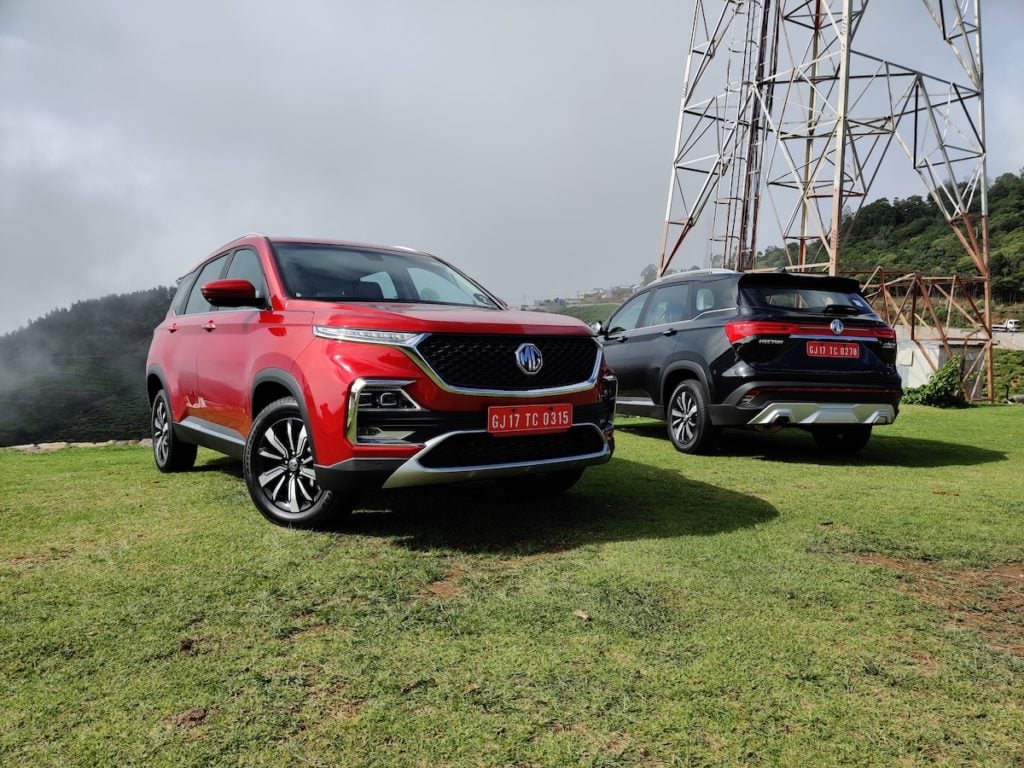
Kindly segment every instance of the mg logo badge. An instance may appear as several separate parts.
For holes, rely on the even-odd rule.
[[[836,335],[841,335],[844,329],[844,324],[840,320],[836,319],[831,322],[830,327],[831,331]]]
[[[517,364],[520,370],[527,375],[535,375],[540,371],[543,365],[543,357],[541,352],[537,346],[531,343],[524,343],[517,348],[515,355]]]

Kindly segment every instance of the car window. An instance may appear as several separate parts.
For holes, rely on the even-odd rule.
[[[207,263],[200,271],[198,277],[192,287],[185,309],[185,314],[192,314],[213,311],[215,310],[202,295],[201,290],[203,285],[219,278],[227,259],[227,255],[223,255]]]
[[[445,277],[429,270],[411,266],[408,270],[408,275],[420,300],[426,302],[459,303],[465,303],[465,292],[453,282]]]
[[[744,286],[744,295],[746,303],[760,307],[774,307],[813,313],[842,314],[875,314],[868,303],[859,293],[797,285],[753,284]]]
[[[190,290],[196,278],[196,272],[194,271],[178,279],[177,288],[171,304],[171,308],[176,315],[180,315],[184,313],[185,305],[190,294]]]
[[[378,294],[371,298],[379,298],[385,300],[396,300],[398,297],[398,291],[390,274],[384,270],[361,277],[359,282],[363,284],[368,284],[361,287],[357,285],[356,292],[363,292],[370,298],[369,293],[374,292]],[[379,292],[375,292],[372,288],[368,288],[367,285],[375,285],[379,288]]]
[[[656,325],[676,322],[686,319],[690,288],[690,283],[677,283],[658,288],[653,295],[651,308],[648,314],[649,320],[646,325]]]
[[[441,261],[424,254],[374,250],[333,244],[280,242],[273,243],[277,260],[287,292],[293,297],[326,301],[366,301],[431,302],[498,309],[501,303],[463,274]]]
[[[610,319],[608,325],[608,333],[614,333],[631,330],[639,327],[641,315],[650,293],[645,292],[630,299],[624,304],[619,309]]]
[[[718,281],[701,284],[695,291],[694,306],[694,316],[709,311],[716,311],[736,307],[736,302],[733,291],[734,280],[719,280]]]
[[[244,279],[252,283],[256,290],[256,298],[261,299],[267,299],[267,286],[259,260],[256,252],[250,249],[240,249],[235,252],[225,278]]]

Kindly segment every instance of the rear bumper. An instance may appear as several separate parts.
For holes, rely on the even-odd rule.
[[[709,407],[712,423],[719,426],[806,426],[828,424],[853,424],[876,425],[893,423],[897,417],[902,390],[897,382],[865,385],[846,385],[784,382],[747,383],[732,392],[724,403]]]
[[[752,419],[745,423],[752,426],[773,426],[843,424],[852,424],[875,425],[890,424],[896,419],[896,409],[888,404],[820,403],[796,402],[798,403],[774,403],[766,407]]]

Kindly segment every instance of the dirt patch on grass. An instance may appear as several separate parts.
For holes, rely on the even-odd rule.
[[[51,547],[44,551],[21,555],[16,555],[2,560],[3,565],[19,569],[30,569],[40,567],[70,558],[74,553],[73,549]]]
[[[451,561],[450,566],[450,571],[442,577],[423,585],[422,590],[428,596],[438,600],[447,601],[452,600],[459,596],[462,590],[463,569],[457,562]]]
[[[989,644],[1024,658],[1024,562],[1017,562],[981,569],[949,570],[932,563],[903,560],[875,554],[863,554],[855,558],[859,562],[896,571],[907,576],[905,590],[927,603],[948,613],[955,625],[975,630],[981,633]]]
[[[208,714],[206,708],[202,707],[193,707],[183,712],[167,717],[165,721],[174,726],[190,728],[195,727],[204,722]]]

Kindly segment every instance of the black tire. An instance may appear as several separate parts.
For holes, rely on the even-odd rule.
[[[566,492],[577,483],[584,473],[584,468],[577,468],[510,477],[498,478],[494,481],[501,489],[512,495],[523,498],[532,498],[556,496]]]
[[[273,402],[260,412],[253,423],[246,443],[243,460],[243,471],[252,502],[269,521],[278,525],[294,527],[319,527],[335,522],[349,513],[355,498],[321,489],[315,475],[313,446],[308,436],[308,428],[294,398],[286,397]]]
[[[871,425],[839,425],[835,426],[824,426],[811,428],[812,435],[818,448],[824,452],[833,454],[852,455],[864,448],[871,436],[872,429]]]
[[[151,409],[151,429],[153,454],[156,465],[160,471],[169,473],[189,470],[193,467],[196,459],[198,446],[181,440],[174,434],[173,421],[168,399],[162,388],[154,397]]]
[[[690,454],[698,454],[707,452],[713,447],[718,430],[712,425],[707,404],[708,396],[702,384],[695,380],[684,380],[675,387],[666,407],[666,419],[669,438],[677,451]]]

